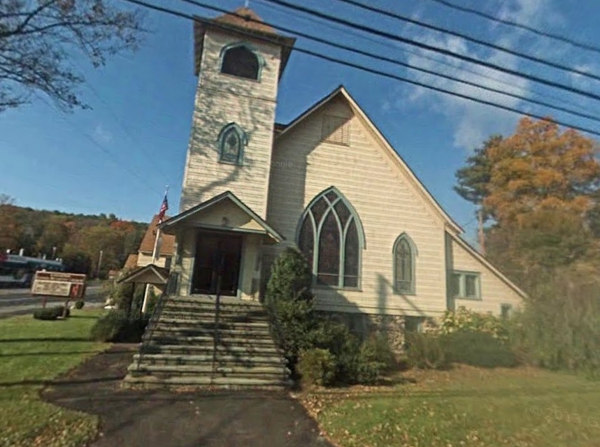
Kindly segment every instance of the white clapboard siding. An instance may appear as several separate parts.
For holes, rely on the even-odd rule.
[[[335,99],[275,141],[272,165],[268,212],[268,222],[285,236],[287,244],[295,243],[298,220],[305,208],[315,196],[330,186],[335,186],[354,206],[364,227],[367,248],[362,253],[361,286],[359,291],[323,289],[316,289],[320,308],[340,311],[434,316],[446,310],[446,294],[443,220],[423,197],[376,140],[361,117],[355,116],[345,100]],[[418,250],[416,258],[416,294],[412,296],[395,294],[392,288],[393,276],[392,250],[395,240],[403,231],[412,238]],[[349,146],[322,141],[322,115],[347,116],[349,120]],[[268,256],[271,260],[285,245],[281,244],[269,250]]]
[[[223,34],[214,30],[208,30],[205,35],[200,67],[199,82],[196,94],[191,136],[187,156],[180,210],[182,212],[227,190],[231,191],[264,219],[266,212],[268,181],[270,170],[274,122],[280,58],[280,50],[278,46],[257,41],[248,43],[265,59],[259,81],[244,79],[220,73],[221,50],[228,45],[239,42],[239,37]],[[247,133],[248,143],[244,150],[243,162],[241,166],[223,163],[218,161],[218,136],[223,127],[234,121]]]
[[[495,315],[501,315],[501,304],[509,304],[515,309],[521,307],[523,302],[523,296],[519,293],[489,267],[482,263],[472,251],[467,249],[453,238],[449,237],[450,248],[449,253],[449,272],[454,270],[480,273],[480,289],[481,299],[477,300],[467,299],[458,299],[454,300],[455,308],[462,306],[474,311],[487,313],[490,312]]]

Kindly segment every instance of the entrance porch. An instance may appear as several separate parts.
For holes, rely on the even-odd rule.
[[[232,193],[225,192],[182,213],[166,221],[160,226],[160,230],[168,234],[174,234],[176,238],[176,253],[171,269],[177,276],[176,294],[180,296],[208,295],[213,296],[217,294],[233,297],[244,300],[258,300],[261,276],[262,245],[281,242],[284,238]]]

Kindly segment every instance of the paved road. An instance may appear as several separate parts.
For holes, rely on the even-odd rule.
[[[32,296],[29,289],[0,289],[0,318],[30,313],[34,309],[40,307],[42,303],[42,298],[38,296]],[[89,286],[86,291],[85,302],[86,307],[102,307],[105,303],[105,298],[102,292],[102,286]],[[65,300],[62,298],[49,298],[47,304],[63,304]]]

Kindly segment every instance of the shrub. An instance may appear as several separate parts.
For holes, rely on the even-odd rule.
[[[77,300],[75,303],[75,308],[77,309],[81,309],[83,308],[85,303],[84,302],[83,300]]]
[[[494,337],[492,333],[469,331],[459,331],[453,333],[440,336],[440,342],[447,361],[453,363],[458,363],[487,368],[502,367],[513,367],[518,364],[517,357],[508,344]]]
[[[52,307],[48,307],[34,310],[33,317],[40,320],[55,320],[62,317],[68,318],[70,315],[70,311],[67,307],[65,312],[65,306],[54,306]]]
[[[441,320],[439,327],[436,332],[442,334],[449,334],[461,331],[487,333],[498,339],[504,340],[508,340],[508,332],[505,324],[502,320],[495,316],[490,314],[484,314],[469,310],[462,306],[455,311],[446,311]]]
[[[406,335],[407,357],[408,362],[411,367],[415,367],[421,369],[446,369],[449,365],[440,340],[440,336],[432,333],[427,333],[411,332]]]
[[[282,349],[290,367],[294,373],[299,353],[303,349],[309,349],[311,345],[310,341],[312,329],[314,325],[313,304],[314,298],[310,290],[312,278],[308,263],[304,257],[297,249],[287,248],[276,260],[273,264],[265,295],[265,303],[269,312],[275,338]]]
[[[128,318],[126,311],[117,310],[113,310],[104,316],[98,319],[91,329],[90,338],[95,341],[104,342],[122,342],[135,343],[140,341],[148,321],[146,318]]]
[[[386,372],[390,371],[394,365],[395,361],[395,357],[393,352],[386,337],[380,334],[377,334],[370,337],[361,344],[358,358],[357,373],[356,379],[358,383],[365,384],[372,384],[378,382]]]
[[[314,348],[306,350],[300,350],[297,369],[301,377],[302,383],[309,386],[317,385],[322,386],[331,385],[335,379],[336,371],[336,360],[334,355],[326,349]]]

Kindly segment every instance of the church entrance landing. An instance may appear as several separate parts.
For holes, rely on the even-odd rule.
[[[191,294],[206,294],[213,295],[218,292],[225,296],[237,296],[242,262],[242,236],[225,232],[207,232],[199,231],[197,237],[191,290]]]

